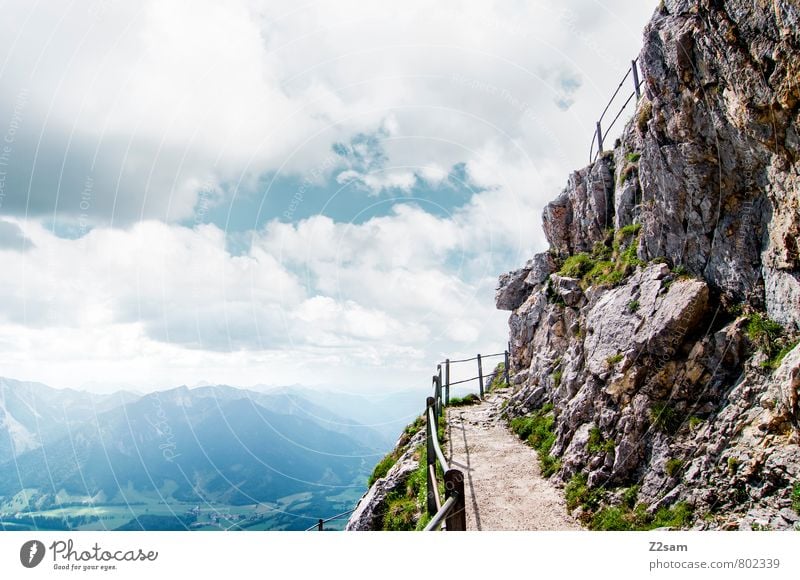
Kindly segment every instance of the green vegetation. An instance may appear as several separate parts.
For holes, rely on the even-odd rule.
[[[778,368],[785,357],[798,343],[798,339],[788,336],[785,330],[780,324],[757,312],[749,315],[746,331],[748,338],[752,344],[769,358],[761,364],[763,369],[772,370]]]
[[[632,509],[635,506],[638,493],[640,489],[640,485],[634,485],[624,490],[621,497],[622,505]]]
[[[389,494],[386,499],[386,506],[382,520],[381,529],[388,531],[401,531],[422,530],[429,521],[426,507],[427,503],[427,467],[425,446],[421,445],[414,451],[418,461],[418,466],[406,481],[404,490],[397,490]],[[443,479],[441,468],[437,464],[437,477],[440,495],[444,497]]]
[[[463,397],[452,397],[449,402],[449,406],[454,407],[468,406],[481,403],[481,399],[476,395],[471,393]]]
[[[604,490],[598,488],[589,490],[587,483],[587,479],[585,475],[580,473],[574,475],[565,487],[565,497],[568,510],[572,511],[579,506],[588,511],[596,510],[603,499],[605,494]]]
[[[549,477],[560,469],[560,461],[550,455],[550,451],[555,441],[553,405],[549,403],[528,416],[514,418],[511,422],[511,429],[532,447],[537,450],[543,477]]]
[[[703,421],[703,419],[696,416],[691,416],[689,419],[689,428],[692,430],[696,429]]]
[[[735,457],[729,457],[727,461],[727,465],[729,474],[734,475],[738,469],[739,463],[739,459]]]
[[[629,313],[635,313],[638,309],[641,303],[637,300],[632,300],[628,302],[627,307]]]
[[[671,434],[675,434],[679,429],[682,423],[682,418],[675,408],[667,402],[655,402],[650,410],[650,418],[652,426],[656,429]]]
[[[676,265],[672,270],[672,273],[679,278],[686,277],[688,277],[688,271],[685,267],[685,266],[678,264],[680,265]]]
[[[633,510],[625,505],[604,507],[592,516],[589,525],[589,529],[608,531],[649,530],[665,527],[676,528],[684,528],[691,523],[693,511],[691,507],[684,502],[679,502],[671,507],[660,508],[655,514],[648,514],[644,504],[638,504]]]
[[[680,459],[676,458],[670,458],[665,464],[665,470],[668,476],[675,477],[680,471],[684,465],[684,461]]]
[[[606,362],[609,367],[613,367],[617,364],[623,360],[624,356],[622,353],[617,353],[606,358]]]
[[[559,275],[574,278],[581,278],[589,272],[593,268],[595,264],[591,256],[585,252],[581,252],[567,258],[559,271]]]
[[[599,428],[594,427],[590,430],[587,445],[587,450],[590,454],[605,453],[613,452],[615,448],[615,444],[613,440],[606,440]]]
[[[617,241],[621,241],[629,237],[638,235],[641,230],[641,224],[630,224],[623,227],[617,232],[616,237]]]
[[[504,373],[505,367],[505,363],[501,361],[495,368],[493,372],[493,377],[492,381],[489,386],[488,391],[492,391],[496,389],[504,388],[508,386],[505,381],[505,377]]]
[[[637,152],[631,152],[626,155],[626,158],[629,163],[637,163],[641,157],[641,153]]]
[[[585,289],[592,285],[612,287],[618,285],[636,267],[644,263],[636,257],[637,247],[636,238],[641,230],[641,224],[630,224],[617,231],[609,230],[605,240],[594,244],[591,254],[582,252],[569,257],[564,261],[558,272],[559,275],[581,279],[581,287]],[[556,303],[563,302],[555,292],[549,280],[546,293],[550,301]]]
[[[795,511],[800,515],[800,483],[796,483],[793,487],[792,494],[791,499],[792,497],[792,506]]]
[[[558,368],[557,370],[553,372],[552,377],[554,384],[554,388],[557,389],[560,387],[561,382],[563,375],[563,370],[562,368]]]
[[[399,457],[399,446],[383,457],[379,463],[375,467],[368,481],[368,486],[372,486],[377,480],[386,476],[388,472],[394,465]]]

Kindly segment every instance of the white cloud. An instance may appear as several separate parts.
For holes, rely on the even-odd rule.
[[[0,260],[7,282],[0,287],[0,341],[8,360],[3,373],[75,385],[87,380],[132,381],[143,387],[201,380],[228,382],[320,382],[318,368],[330,369],[325,380],[374,381],[374,367],[396,370],[394,381],[427,379],[432,362],[444,356],[498,349],[505,341],[505,314],[493,311],[493,285],[500,270],[523,261],[544,245],[539,223],[542,206],[558,192],[570,170],[585,163],[595,118],[639,47],[641,28],[656,2],[570,0],[555,7],[549,2],[369,2],[326,0],[301,5],[288,1],[145,0],[140,3],[82,1],[66,4],[8,0],[0,28],[0,132],[14,120],[14,138],[1,198],[5,239],[27,239],[25,253],[0,241]],[[338,223],[322,215],[291,224],[272,222],[253,234],[252,247],[238,256],[226,251],[224,232],[215,226],[181,227],[173,223],[268,172],[360,185],[366,208],[388,189],[408,191],[418,184],[443,185],[454,166],[460,167],[475,195],[455,209],[442,186],[442,218],[409,203],[362,224]],[[32,220],[44,217],[99,225],[78,240],[59,239]],[[266,199],[285,208],[294,192],[278,192]],[[332,147],[338,144],[343,155],[331,162]]]

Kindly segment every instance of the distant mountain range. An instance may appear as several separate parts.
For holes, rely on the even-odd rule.
[[[82,498],[94,503],[128,503],[143,495],[168,501],[238,505],[272,502],[293,494],[309,492],[333,495],[354,487],[363,488],[369,469],[390,446],[399,422],[406,422],[418,397],[397,394],[378,404],[360,396],[284,389],[261,392],[225,386],[183,387],[143,395],[127,392],[101,395],[0,378],[0,505],[14,500],[24,489],[38,507],[54,507],[65,498]],[[366,426],[353,419],[354,415],[367,422],[372,412],[374,426]]]

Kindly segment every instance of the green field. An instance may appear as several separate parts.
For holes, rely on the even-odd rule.
[[[0,505],[0,530],[107,530],[124,529],[216,531],[225,530],[302,530],[311,526],[318,520],[353,508],[364,490],[357,488],[349,488],[335,495],[307,492],[281,497],[276,502],[234,506],[209,502],[200,504],[181,502],[168,498],[164,500],[127,490],[112,502],[103,502],[101,498],[72,497],[64,494],[45,502],[35,494],[35,490],[28,490]],[[342,529],[346,520],[326,524],[326,529]]]

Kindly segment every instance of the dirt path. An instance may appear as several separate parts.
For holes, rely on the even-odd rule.
[[[448,408],[448,438],[446,453],[451,464],[464,472],[465,480],[467,523],[467,530],[568,530],[581,529],[580,525],[568,515],[563,497],[563,492],[541,477],[536,451],[526,445],[509,430],[500,418],[500,405],[508,396],[506,392],[498,391],[488,395],[482,405]]]

